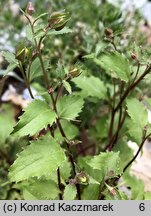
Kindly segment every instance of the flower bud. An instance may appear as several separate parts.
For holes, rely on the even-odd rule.
[[[64,27],[68,21],[69,21],[70,17],[69,13],[65,12],[67,13],[63,12],[56,12],[52,13],[48,21],[49,23],[49,27],[52,29],[56,29],[54,30],[58,31],[64,28]]]
[[[106,36],[110,36],[113,35],[113,30],[109,28],[106,28],[105,30],[105,34]]]
[[[33,2],[29,2],[27,6],[26,11],[31,17],[35,11],[35,9],[32,3]]]
[[[69,75],[72,77],[78,77],[81,73],[78,68],[73,68],[69,71]]]
[[[137,59],[137,55],[135,53],[131,53],[131,58],[133,59]]]
[[[76,179],[77,183],[82,184],[87,184],[89,180],[88,175],[83,171],[82,171],[76,175]]]
[[[52,94],[54,91],[55,90],[51,87],[49,87],[48,90],[48,94]]]
[[[16,59],[23,62],[24,61],[26,60],[24,59],[29,59],[33,56],[32,55],[31,47],[29,46],[24,42],[20,44],[16,47],[16,52],[15,57]]]

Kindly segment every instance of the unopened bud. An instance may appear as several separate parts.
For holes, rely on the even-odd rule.
[[[133,59],[137,59],[137,55],[135,53],[131,53],[131,58]]]
[[[35,9],[32,3],[33,2],[29,2],[27,6],[26,11],[31,17],[35,11]]]
[[[117,191],[113,188],[110,190],[110,194],[113,196],[116,196],[117,195]]]
[[[87,184],[89,180],[88,175],[83,171],[82,171],[76,175],[76,179],[77,183],[82,184]]]
[[[113,30],[109,28],[106,28],[105,31],[105,35],[107,36],[111,36],[113,34]]]
[[[74,68],[69,71],[69,75],[72,77],[76,77],[80,75],[81,73],[78,68]]]
[[[31,51],[32,47],[30,45],[25,42],[22,43],[21,43],[16,47],[16,51],[15,58],[20,61],[22,62],[26,60],[26,59],[29,60],[32,56],[32,49]]]
[[[51,94],[54,92],[54,89],[51,87],[48,88],[48,93]]]
[[[65,12],[56,12],[52,13],[48,21],[49,23],[49,27],[52,29],[56,29],[54,30],[58,31],[64,28],[64,27],[68,21],[69,21],[70,17],[69,13]]]

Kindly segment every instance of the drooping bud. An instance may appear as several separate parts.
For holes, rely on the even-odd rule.
[[[54,30],[58,31],[64,28],[64,27],[69,20],[70,18],[70,14],[67,12],[53,12],[50,17],[48,21],[49,23],[49,27],[52,29],[56,29]]]
[[[135,53],[131,53],[131,58],[135,60],[136,58],[137,60],[137,55]]]
[[[48,94],[52,94],[54,91],[55,90],[51,87],[49,87],[48,90]]]
[[[26,11],[31,17],[35,11],[35,9],[32,3],[33,2],[29,2],[27,6]]]
[[[109,28],[106,28],[105,30],[105,34],[107,37],[113,35],[113,30]]]

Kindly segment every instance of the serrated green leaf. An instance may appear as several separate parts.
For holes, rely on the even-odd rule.
[[[49,30],[47,33],[47,35],[43,30],[43,28],[39,29],[35,34],[35,38],[38,39],[42,37],[46,34],[46,36],[60,35],[68,33],[72,33],[72,30],[67,27],[64,27],[62,30],[58,31],[57,31],[53,29]]]
[[[70,95],[72,92],[71,85],[69,84],[70,83],[64,80],[63,81],[64,88],[69,92]]]
[[[10,64],[9,64],[6,70],[4,70],[3,76],[10,75],[9,73],[13,71],[12,70],[16,67],[17,67],[17,64],[16,63],[12,63]]]
[[[131,118],[139,127],[143,129],[145,125],[146,125],[148,121],[148,117],[147,112],[143,104],[140,102],[135,98],[130,98],[132,99],[127,99],[127,100],[126,104],[127,102],[128,113]]]
[[[103,82],[98,78],[93,76],[87,77],[83,76],[79,76],[79,77],[72,79],[72,80],[76,85],[78,88],[82,89],[82,90],[85,94],[86,96],[90,96],[95,97],[99,99],[104,99],[106,95],[106,88]]]
[[[59,35],[68,33],[72,33],[72,30],[67,27],[65,27],[61,30],[59,31],[53,30],[55,29],[50,30],[47,34],[47,36],[54,35]]]
[[[74,200],[76,197],[77,192],[76,187],[77,186],[69,184],[67,185],[66,186],[64,192],[63,199],[66,200]]]
[[[103,54],[99,59],[95,59],[94,61],[109,73],[110,71],[112,75],[126,82],[128,82],[128,81],[130,77],[130,68],[129,63],[126,57],[123,55],[117,52],[110,52],[112,53]]]
[[[92,157],[91,156],[88,156],[84,157],[79,157],[78,160],[78,164],[77,164],[81,171],[82,169],[89,177],[89,178],[93,177],[92,178],[98,182],[101,182],[102,180],[102,175],[100,175],[100,170],[92,169],[94,168],[90,166],[89,163],[91,161]],[[90,184],[91,182],[91,180],[93,179],[90,179]]]
[[[13,63],[17,64],[18,63],[16,59],[15,60],[15,55],[14,54],[7,51],[3,51],[2,54],[5,58],[10,64],[15,64]]]
[[[10,168],[9,175],[10,180],[18,182],[21,181],[28,179],[32,177],[38,177],[47,176],[53,172],[57,170],[58,167],[62,165],[62,164],[66,159],[66,157],[64,151],[56,141],[56,140],[49,137],[49,136],[45,136],[40,139],[36,141],[31,142],[31,144],[24,149],[18,156],[18,157]]]
[[[9,64],[6,70],[5,69],[5,73],[2,75],[5,76],[16,67],[18,66],[18,62],[15,58],[15,55],[14,54],[7,51],[3,51],[2,54],[8,62]]]
[[[74,120],[78,115],[80,113],[84,103],[83,99],[79,96],[71,95],[69,96],[64,96],[58,100],[57,107],[58,114],[59,118],[65,119],[68,120]]]
[[[105,153],[100,153],[99,155],[95,156],[89,161],[87,162],[89,166],[90,165],[94,169],[100,170],[100,176],[102,176],[102,179],[106,176],[110,177],[109,176],[110,171],[114,172],[114,176],[119,175],[121,171],[120,166],[120,161],[119,152],[107,152]]]
[[[16,125],[12,134],[19,135],[17,136],[33,135],[40,131],[42,129],[47,127],[49,123],[51,126],[56,119],[56,115],[54,111],[50,109],[50,108],[44,101],[38,100],[34,100],[33,102],[29,104],[22,116],[21,116],[19,121],[17,125]]]
[[[33,179],[27,182],[22,183],[21,188],[23,192],[24,199],[27,200],[50,200],[55,199],[58,195],[59,192],[57,184],[51,180],[39,179]]]
[[[96,184],[91,184],[85,187],[81,196],[81,199],[84,200],[98,200],[100,191],[99,192],[100,185]]]

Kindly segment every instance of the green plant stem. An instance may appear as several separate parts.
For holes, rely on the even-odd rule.
[[[69,159],[71,163],[74,175],[76,175],[76,170],[73,157],[72,153],[70,149],[70,147],[67,141],[68,140],[63,129],[59,119],[57,117],[57,125],[59,129],[62,136],[63,137],[64,137],[66,141],[67,147],[69,154]],[[34,39],[35,43],[38,54],[38,55],[40,62],[41,66],[44,77],[45,83],[47,88],[49,88],[49,82],[47,74],[45,70],[44,64],[43,61],[40,47],[41,45],[42,40],[41,39],[38,46],[38,44],[35,38]],[[52,94],[50,94],[53,106],[54,109],[57,114],[56,102]],[[79,201],[81,199],[80,186],[81,185],[76,184],[76,187]],[[34,37],[34,29],[33,25],[31,25],[33,35]],[[58,175],[60,176],[60,172],[58,172]],[[59,177],[58,180],[59,181],[59,179],[62,179]],[[60,185],[59,182],[57,183]]]
[[[146,136],[146,130],[143,137],[143,138],[138,150],[135,155],[128,163],[128,164],[124,167],[123,172],[124,173],[130,165],[134,162],[141,151],[146,140],[150,135],[151,137],[151,134],[150,134]]]
[[[62,82],[58,90],[55,100],[55,104],[56,104],[59,97],[64,88],[64,86]]]
[[[24,80],[27,88],[32,99],[34,99],[34,97],[31,90],[29,82],[27,79],[25,74],[21,63],[19,63],[19,67],[22,74]]]

